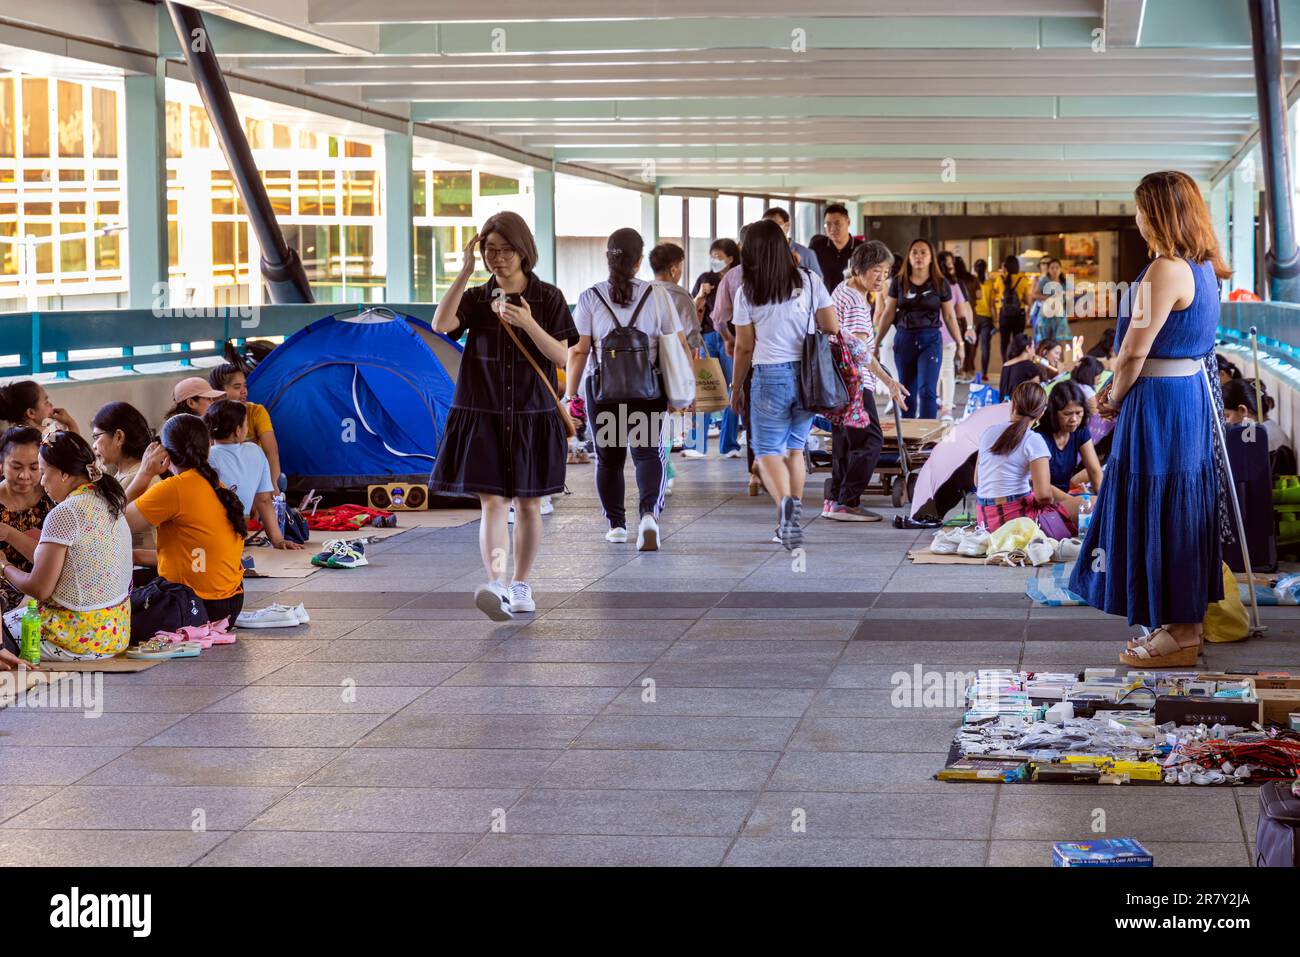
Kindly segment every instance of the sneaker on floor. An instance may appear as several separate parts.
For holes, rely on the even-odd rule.
[[[687,448],[682,453],[685,458],[703,458],[707,457],[707,453],[694,448]]]
[[[1056,543],[1051,539],[1036,538],[1027,545],[1025,551],[1029,561],[1035,567],[1047,564],[1052,561]]]
[[[504,621],[513,619],[513,614],[510,608],[511,598],[510,592],[504,584],[497,582],[492,582],[478,587],[475,592],[475,605],[492,620],[499,621]]]
[[[942,528],[934,534],[929,550],[932,554],[949,555],[955,555],[964,537],[964,528]]]
[[[310,622],[310,617],[303,603],[292,606],[281,603],[273,603],[267,607],[283,611],[287,610],[295,616],[299,624],[306,624]]]
[[[326,563],[326,567],[333,568],[357,568],[368,564],[364,550],[364,543],[358,540],[342,542],[342,547],[336,550]]]
[[[721,453],[721,458],[732,459],[743,457],[743,452],[739,449],[733,449],[733,450]]]
[[[311,558],[311,564],[318,567],[328,567],[329,559],[338,551],[346,547],[347,542],[343,540],[329,540],[324,543],[321,551]]]
[[[986,531],[978,527],[961,530],[963,534],[957,548],[957,554],[964,557],[979,558],[984,558],[987,554],[990,536]]]
[[[675,480],[674,478],[671,478],[666,481],[664,494],[667,496],[671,496],[673,493],[673,488]]]
[[[257,609],[245,609],[238,615],[235,621],[235,627],[256,629],[265,628],[296,627],[301,623],[292,609],[287,606],[278,606],[272,605]]]
[[[510,585],[508,606],[511,613],[522,612],[535,612],[536,606],[532,594],[531,588],[527,583],[515,581]]]
[[[1082,542],[1078,537],[1059,540],[1053,556],[1054,560],[1062,562],[1067,562],[1075,560],[1079,555],[1082,548]]]
[[[628,542],[628,534],[625,527],[620,526],[609,529],[605,535],[605,540],[610,543],[620,544]]]
[[[854,506],[841,505],[836,503],[827,517],[833,520],[849,522],[878,522],[883,520],[881,515],[866,509],[860,505]]]
[[[835,504],[833,501],[824,498],[821,513],[823,517],[827,517]]]
[[[541,498],[540,513],[542,515],[548,515],[553,513],[555,509],[553,504],[552,497],[548,495]]]
[[[783,544],[780,535],[780,529],[779,525],[774,531],[774,533],[770,541],[775,544]]]
[[[801,545],[803,532],[799,521],[800,513],[800,501],[792,496],[784,496],[781,501],[779,508],[779,515],[778,536],[782,545],[789,551]]]
[[[657,551],[659,547],[659,528],[657,522],[652,514],[647,513],[641,517],[638,529],[637,546],[637,551]]]

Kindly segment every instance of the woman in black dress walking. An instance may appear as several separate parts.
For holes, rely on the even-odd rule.
[[[536,606],[527,580],[541,540],[540,497],[563,492],[566,457],[566,431],[558,409],[556,367],[565,364],[569,347],[579,338],[562,292],[533,274],[538,257],[534,240],[523,218],[509,211],[493,215],[465,248],[462,270],[436,309],[434,328],[454,339],[469,333],[449,414],[431,480],[434,491],[477,494],[481,502],[480,551],[489,582],[476,590],[475,604],[493,620],[508,620],[516,612],[533,612]],[[480,246],[492,277],[486,284],[465,289],[475,266],[475,247]],[[513,578],[508,573],[510,546],[508,515],[513,499],[516,508]]]

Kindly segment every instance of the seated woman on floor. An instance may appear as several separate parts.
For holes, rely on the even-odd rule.
[[[999,390],[1003,401],[1009,401],[1019,385],[1025,382],[1038,382],[1043,374],[1035,358],[1033,343],[1028,335],[1022,333],[1012,337],[1007,350],[1008,360],[1003,363],[999,376]]]
[[[1087,417],[1086,400],[1081,387],[1072,380],[1064,380],[1054,386],[1048,398],[1047,409],[1035,430],[1044,437],[1049,453],[1049,468],[1051,484],[1057,489],[1068,493],[1074,476],[1082,468],[1086,473],[1094,495],[1099,489],[1102,478],[1102,471],[1089,428],[1085,421]]]
[[[0,467],[4,471],[0,483],[0,553],[21,570],[29,573],[44,519],[54,505],[40,483],[39,451],[42,435],[38,429],[28,426],[16,426],[0,434]],[[6,580],[0,580],[0,603],[6,611],[26,602],[26,596]]]
[[[1047,339],[1039,342],[1036,348],[1036,360],[1041,368],[1043,381],[1049,381],[1060,375],[1064,351],[1064,345],[1060,341]]]
[[[1017,517],[1032,518],[1047,536],[1056,539],[1072,537],[1077,529],[1078,501],[1052,485],[1050,469],[1051,454],[1044,436],[1032,428],[1048,409],[1048,400],[1044,389],[1036,382],[1025,382],[1018,386],[1011,398],[1012,409],[1010,425],[997,424],[986,429],[980,437],[976,468],[976,491],[980,524],[990,533]]]
[[[212,436],[213,444],[209,454],[209,461],[223,484],[238,496],[246,516],[256,514],[273,548],[292,550],[301,549],[303,545],[284,539],[274,506],[272,476],[266,455],[259,446],[247,441],[249,415],[244,403],[223,398],[213,403],[203,417]]]
[[[162,579],[188,586],[204,603],[210,621],[214,623],[226,617],[233,623],[244,601],[242,555],[247,526],[243,505],[235,493],[222,485],[208,458],[211,444],[208,427],[200,416],[182,413],[170,418],[161,429],[160,441],[147,449],[141,467],[142,474],[165,476],[164,480],[151,487],[126,507],[126,518],[132,530],[141,531],[151,524],[157,528],[158,574]]]
[[[37,599],[42,621],[42,658],[69,659],[110,657],[125,650],[130,639],[131,535],[123,516],[125,497],[119,482],[102,472],[88,443],[74,432],[58,431],[40,445],[41,483],[55,505],[47,515],[29,573],[0,556],[0,576],[29,598]],[[5,628],[5,643],[13,652],[17,635]]]
[[[1268,446],[1272,475],[1292,474],[1289,469],[1278,469],[1278,452],[1286,453],[1290,445],[1279,424],[1269,418],[1269,414],[1274,406],[1274,400],[1261,388],[1260,392],[1264,409],[1263,417],[1259,414],[1254,381],[1243,378],[1233,378],[1221,386],[1224,403],[1224,416],[1228,426],[1257,422],[1256,430],[1263,432]],[[1285,460],[1288,466],[1295,461],[1293,452]]]

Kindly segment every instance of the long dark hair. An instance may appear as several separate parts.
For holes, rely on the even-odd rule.
[[[222,486],[219,478],[208,459],[211,443],[208,427],[202,418],[187,412],[171,417],[164,425],[161,431],[160,440],[174,466],[181,470],[194,469],[209,483],[222,506],[233,530],[242,537],[247,534],[247,522],[240,499],[233,491]]]
[[[986,260],[981,258],[974,261],[973,267],[974,273],[981,285],[987,280],[988,266]]]
[[[70,475],[83,476],[104,499],[114,520],[120,517],[126,505],[126,497],[123,488],[115,478],[101,471],[91,446],[78,434],[67,431],[56,431],[42,442],[39,453],[42,461]]]
[[[246,369],[232,362],[224,362],[210,369],[207,378],[213,389],[225,391],[229,380],[236,375],[247,375]]]
[[[1022,417],[1008,426],[989,449],[991,453],[997,455],[1006,455],[1018,448],[1029,430],[1044,413],[1048,405],[1046,392],[1038,383],[1030,381],[1020,384],[1012,394],[1012,413]]]
[[[1114,344],[1116,336],[1116,331],[1114,327],[1104,330],[1101,340],[1094,346],[1088,350],[1087,355],[1099,358],[1108,358],[1114,355]]]
[[[1008,358],[1016,358],[1028,351],[1033,352],[1033,343],[1029,336],[1023,333],[1019,333],[1010,340],[1007,351]]]
[[[246,421],[247,407],[244,403],[229,399],[222,399],[214,402],[208,409],[203,417],[211,435],[214,440],[222,440],[230,438],[236,434],[239,428]]]
[[[1046,437],[1053,437],[1060,428],[1058,418],[1061,411],[1070,404],[1077,404],[1086,411],[1086,398],[1081,388],[1074,381],[1065,380],[1054,385],[1048,396],[1047,409],[1036,429]]]
[[[926,281],[937,293],[943,289],[942,283],[946,280],[938,264],[938,258],[932,245],[927,239],[919,237],[911,242],[907,248],[899,275],[901,280],[899,292],[904,295],[912,290],[921,288],[912,282],[912,268],[910,258],[912,250],[918,245],[923,245],[930,251],[930,264]]]
[[[137,460],[142,459],[145,451],[154,438],[154,434],[143,414],[133,406],[125,402],[116,401],[105,404],[94,415],[91,422],[93,428],[111,434],[120,430],[123,434],[122,452],[128,457]]]
[[[611,297],[614,303],[626,306],[632,302],[633,294],[633,287],[632,283],[644,251],[644,242],[641,236],[635,229],[624,227],[613,232],[608,238],[606,253],[611,291]]]
[[[1274,399],[1263,390],[1261,382],[1261,392],[1264,408],[1264,415],[1260,415],[1256,405],[1254,381],[1243,378],[1234,378],[1222,386],[1222,393],[1225,409],[1235,410],[1241,406],[1245,406],[1253,418],[1259,421],[1265,421],[1274,405]]]
[[[1086,355],[1077,362],[1069,377],[1072,381],[1084,386],[1095,387],[1097,378],[1104,371],[1104,367],[1099,359],[1091,355]]]
[[[23,380],[0,386],[0,418],[16,424],[26,423],[27,412],[40,404],[41,386],[33,380]]]
[[[742,284],[749,303],[755,306],[787,302],[803,284],[801,273],[791,254],[789,242],[780,226],[771,220],[761,220],[750,224],[741,252],[743,273]]]

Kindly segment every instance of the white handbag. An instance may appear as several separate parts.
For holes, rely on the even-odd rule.
[[[678,410],[688,408],[695,400],[695,372],[693,364],[682,345],[677,332],[659,336],[658,347],[659,367],[669,408]],[[676,315],[666,291],[656,285],[654,290],[657,310],[661,308],[671,315]]]

